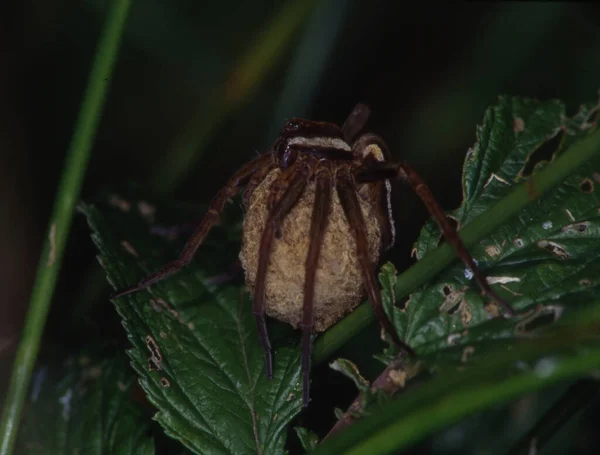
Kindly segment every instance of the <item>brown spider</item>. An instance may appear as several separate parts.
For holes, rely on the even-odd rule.
[[[253,310],[264,354],[267,377],[272,378],[271,350],[264,314],[302,328],[303,404],[308,405],[311,339],[312,333],[324,331],[360,303],[365,289],[378,320],[396,344],[413,356],[415,352],[400,339],[384,312],[374,269],[382,252],[393,244],[395,234],[390,204],[390,179],[406,181],[421,199],[460,258],[472,272],[483,293],[502,305],[509,314],[514,315],[514,309],[495,294],[426,185],[415,171],[405,163],[388,163],[389,152],[382,139],[371,133],[359,135],[370,114],[368,106],[358,104],[341,128],[336,124],[293,118],[286,123],[279,137],[269,152],[259,156],[240,169],[214,197],[206,214],[185,246],[179,258],[135,285],[116,294],[114,298],[143,289],[180,270],[190,262],[207,234],[216,222],[227,201],[246,186],[243,196],[245,208],[243,244],[240,258],[246,272],[246,282],[253,293]]]

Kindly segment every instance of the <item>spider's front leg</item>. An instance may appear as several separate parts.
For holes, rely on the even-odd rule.
[[[459,257],[472,272],[475,280],[484,294],[503,307],[508,315],[513,316],[517,314],[511,305],[499,297],[491,288],[484,274],[477,265],[462,241],[456,230],[450,222],[429,188],[416,171],[405,162],[397,163],[377,162],[360,168],[356,171],[355,178],[358,183],[367,183],[381,180],[396,179],[406,182],[420,198],[435,221],[448,242],[453,246]],[[380,139],[376,142],[372,142],[365,147],[386,147]]]
[[[245,185],[256,171],[267,166],[272,166],[272,157],[269,153],[258,157],[248,163],[234,174],[227,183],[217,194],[210,203],[207,213],[197,226],[194,232],[184,247],[178,259],[167,264],[159,270],[146,278],[140,281],[135,285],[118,292],[110,298],[113,299],[144,289],[157,282],[161,281],[177,272],[189,264],[208,233],[216,223],[227,201],[236,195],[243,185]]]
[[[332,176],[330,166],[322,166],[316,172],[316,184],[314,204],[311,218],[310,233],[310,241],[305,266],[305,278],[303,292],[303,303],[302,318],[300,326],[302,330],[302,363],[303,385],[303,405],[308,407],[309,397],[311,348],[312,348],[311,338],[314,327],[314,301],[317,269],[326,229],[328,224],[332,195]]]
[[[269,379],[272,378],[272,362],[271,347],[268,335],[265,316],[266,310],[266,278],[274,239],[286,215],[290,212],[301,196],[306,186],[307,178],[303,165],[299,164],[283,172],[272,184],[279,189],[279,194],[273,198],[273,206],[269,211],[260,241],[258,263],[254,287],[253,310],[259,335],[265,358],[266,373]]]
[[[415,355],[414,350],[400,339],[396,331],[385,313],[382,303],[381,292],[374,271],[375,264],[372,263],[370,258],[364,217],[361,210],[356,190],[356,187],[350,174],[346,171],[342,171],[337,174],[336,190],[345,215],[356,242],[357,256],[370,303],[381,325],[391,337],[395,344],[403,349],[410,355]]]

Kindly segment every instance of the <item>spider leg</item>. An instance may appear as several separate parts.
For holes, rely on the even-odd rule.
[[[268,378],[272,378],[272,364],[271,347],[268,335],[265,318],[266,306],[265,292],[267,272],[274,238],[276,233],[284,219],[299,199],[305,189],[307,177],[304,172],[295,168],[289,168],[288,172],[283,173],[280,177],[283,181],[291,179],[281,195],[270,210],[262,234],[259,249],[259,259],[254,287],[253,310],[261,343],[265,356],[266,371]]]
[[[199,223],[194,232],[184,247],[178,259],[167,264],[159,270],[138,282],[137,284],[121,291],[112,296],[113,299],[144,289],[155,283],[160,281],[177,272],[190,263],[192,259],[208,233],[218,220],[219,216],[228,200],[236,195],[242,186],[249,180],[253,173],[264,166],[268,166],[272,159],[271,154],[265,154],[256,158],[248,163],[235,173],[213,199],[210,204],[207,213]]]
[[[514,316],[516,312],[511,305],[499,297],[491,288],[484,274],[477,265],[462,241],[456,230],[448,220],[443,210],[428,187],[416,171],[406,163],[379,163],[369,169],[359,169],[356,175],[356,182],[364,183],[387,179],[398,179],[407,182],[420,198],[439,227],[446,239],[454,248],[459,257],[472,272],[475,280],[481,289],[483,294],[488,296],[504,308],[509,315]]]
[[[369,107],[359,102],[353,109],[344,123],[342,127],[342,134],[345,140],[350,143],[352,140],[365,125],[371,113]]]
[[[305,273],[303,311],[301,326],[302,330],[302,363],[303,385],[303,403],[304,407],[308,406],[309,400],[309,378],[311,354],[311,337],[314,326],[314,314],[313,309],[316,273],[326,228],[329,220],[329,213],[331,205],[331,193],[332,189],[330,172],[323,171],[317,173],[315,196],[310,229],[310,242],[305,265]]]
[[[405,343],[401,341],[398,335],[384,311],[381,298],[381,292],[376,280],[369,252],[365,223],[353,182],[349,176],[342,176],[338,174],[336,188],[340,202],[356,242],[357,254],[364,282],[369,298],[372,307],[382,327],[388,332],[395,344],[407,351],[411,355],[415,355],[414,351]]]

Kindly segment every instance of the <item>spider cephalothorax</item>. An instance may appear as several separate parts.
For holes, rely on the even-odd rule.
[[[303,401],[308,404],[311,334],[327,329],[360,302],[365,292],[380,322],[396,344],[413,354],[412,349],[401,341],[384,312],[375,275],[375,268],[381,253],[393,243],[395,233],[390,204],[390,179],[405,180],[423,201],[446,237],[472,272],[483,292],[500,304],[511,314],[515,311],[494,293],[428,188],[417,174],[405,163],[390,163],[386,144],[374,134],[359,134],[371,112],[366,106],[358,104],[342,127],[330,123],[296,119],[288,121],[271,150],[253,160],[237,172],[213,199],[207,213],[186,245],[179,258],[134,286],[117,294],[119,296],[142,289],[176,272],[190,262],[204,238],[215,223],[226,202],[245,186],[244,201],[246,208],[242,249],[239,257],[246,272],[246,281],[253,294],[253,307],[262,346],[264,350],[267,376],[272,377],[271,351],[264,314],[302,328]]]

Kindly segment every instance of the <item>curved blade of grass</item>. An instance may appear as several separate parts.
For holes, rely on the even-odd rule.
[[[175,183],[184,179],[199,157],[198,150],[204,146],[215,129],[235,110],[247,100],[265,77],[281,59],[300,27],[304,23],[314,4],[314,0],[293,0],[285,3],[277,14],[243,56],[221,88],[216,91],[215,96],[208,100],[190,120],[165,153],[163,162],[157,166],[157,174],[154,181],[158,190],[167,192],[174,187]]]
[[[92,67],[89,80],[66,159],[49,225],[48,234],[42,251],[23,333],[14,363],[12,375],[0,425],[0,454],[5,455],[12,453],[25,397],[38,351],[50,304],[61,263],[75,207],[87,165],[88,159],[115,61],[131,0],[113,0],[110,6]]]
[[[492,404],[501,403],[527,393],[567,379],[579,377],[597,369],[600,364],[600,347],[598,343],[598,331],[600,327],[600,312],[597,305],[558,327],[548,337],[516,342],[509,350],[503,342],[499,348],[489,355],[485,364],[462,371],[459,367],[448,371],[409,394],[403,394],[402,399],[393,401],[380,412],[354,424],[353,430],[341,432],[322,444],[314,453],[359,454],[382,454],[395,453],[434,431],[456,422],[466,416],[487,408]]]
[[[517,186],[509,195],[499,201],[489,210],[461,229],[460,235],[467,248],[471,247],[498,228],[524,208],[574,172],[586,162],[600,151],[600,128],[573,145],[546,167],[535,174],[535,179]],[[417,289],[438,274],[456,258],[453,248],[449,244],[445,243],[429,253],[425,257],[399,276],[396,291],[397,300],[401,299]],[[317,339],[314,352],[316,362],[322,362],[342,345],[373,321],[374,316],[368,303],[363,303],[360,307]]]
[[[266,149],[279,134],[281,127],[281,119],[295,117],[306,117],[308,108],[315,96],[320,81],[342,30],[350,4],[348,0],[326,0],[318,3],[315,7],[308,21],[302,38],[295,51],[294,56],[286,75],[284,86],[278,98],[278,102],[269,129],[263,149]]]

